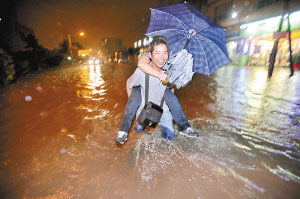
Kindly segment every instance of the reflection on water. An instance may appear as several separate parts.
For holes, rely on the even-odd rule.
[[[182,137],[176,129],[176,138],[170,142],[162,139],[159,128],[145,133],[137,133],[131,130],[128,142],[123,146],[118,146],[114,142],[127,100],[125,82],[135,69],[134,65],[109,63],[102,65],[67,66],[63,68],[50,70],[40,74],[32,74],[14,84],[0,90],[1,103],[0,108],[1,149],[0,198],[218,198],[297,198],[300,194],[300,77],[299,72],[289,79],[289,69],[279,68],[275,70],[272,78],[268,80],[266,68],[256,67],[241,67],[227,66],[220,69],[211,76],[196,74],[192,82],[186,87],[176,92],[192,125],[202,135],[196,139]]]

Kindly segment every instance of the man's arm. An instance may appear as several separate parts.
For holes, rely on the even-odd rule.
[[[139,69],[140,69],[144,72],[150,75],[158,78],[162,80],[162,81],[166,81],[168,76],[166,75],[168,74],[160,73],[162,72],[156,70],[151,67],[150,62],[150,58],[148,56],[144,55],[143,54],[139,60],[138,59],[138,64],[137,64]]]

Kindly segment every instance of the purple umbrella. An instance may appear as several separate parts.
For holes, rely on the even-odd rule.
[[[180,51],[184,48],[191,54],[193,55],[193,72],[209,75],[219,68],[229,63],[228,55],[226,45],[226,31],[221,27],[199,11],[187,3],[178,4],[154,9],[151,9],[151,17],[149,26],[146,34],[148,37],[152,37],[160,35],[166,37],[172,54],[174,54]]]

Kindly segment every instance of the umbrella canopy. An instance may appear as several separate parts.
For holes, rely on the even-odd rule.
[[[226,44],[226,31],[221,27],[199,11],[187,3],[178,4],[154,9],[151,9],[151,17],[149,26],[146,35],[150,37],[161,35],[166,37],[172,54],[174,54],[180,51],[184,48],[193,55],[193,72],[209,75],[219,68],[229,63],[229,62]]]

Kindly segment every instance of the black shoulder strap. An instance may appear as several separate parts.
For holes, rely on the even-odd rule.
[[[164,96],[167,88],[166,88],[163,96],[161,101],[160,106],[162,108],[164,101]]]
[[[148,101],[149,86],[149,75],[145,73],[145,103],[149,102]]]

